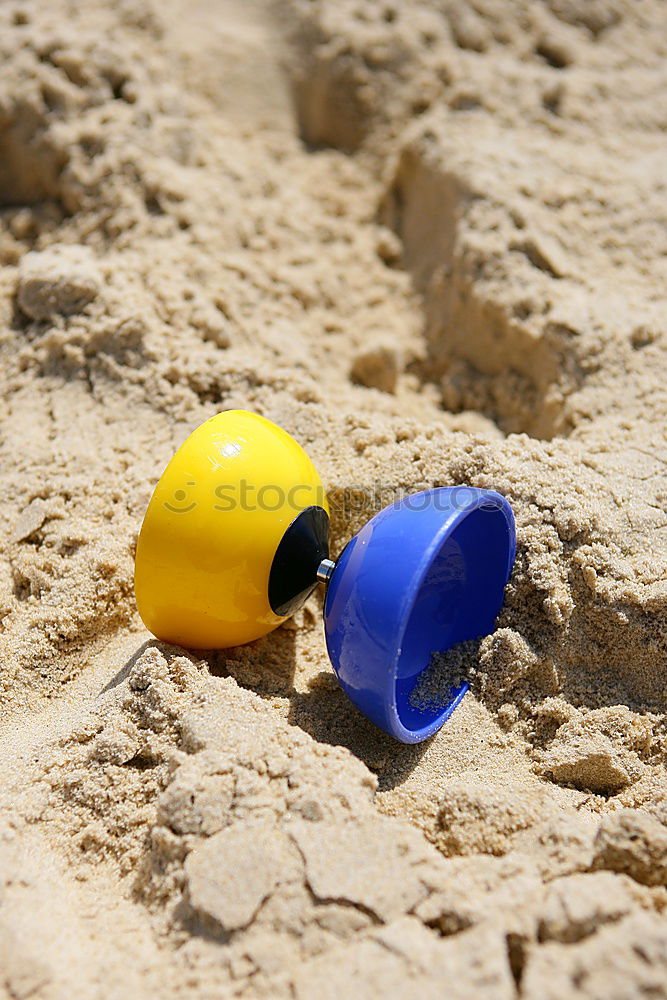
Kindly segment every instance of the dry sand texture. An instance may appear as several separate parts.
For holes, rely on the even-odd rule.
[[[0,3],[1,508],[0,995],[14,998],[219,997],[316,998],[626,998],[667,996],[667,692],[667,382],[667,7],[659,0],[283,0],[272,11],[254,0],[48,0]],[[203,418],[232,405],[256,409],[288,428],[309,449],[331,493],[336,548],[381,504],[384,491],[460,483],[499,488],[514,503],[519,554],[498,631],[473,651],[474,691],[427,746],[402,748],[367,725],[340,693],[327,664],[317,598],[277,633],[250,647],[197,659],[152,641],[137,619],[132,596],[133,546],[151,487],[174,448]]]

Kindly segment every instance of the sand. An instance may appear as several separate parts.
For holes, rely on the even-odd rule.
[[[0,595],[0,997],[30,998],[436,997],[541,999],[667,997],[667,644],[667,156],[667,12],[660,0],[365,0],[191,0],[8,1],[0,5],[0,452],[2,460]],[[133,550],[151,488],[177,444],[202,420],[230,406],[252,408],[286,427],[311,453],[329,492],[334,553],[373,513],[400,492],[458,483],[499,489],[514,505],[518,532],[517,560],[497,630],[468,658],[472,689],[442,731],[424,746],[402,747],[374,729],[344,698],[327,663],[318,595],[278,632],[245,648],[197,656],[156,642],[140,625],[132,594]]]

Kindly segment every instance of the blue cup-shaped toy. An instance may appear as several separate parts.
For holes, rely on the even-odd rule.
[[[485,636],[492,631],[514,561],[516,545],[514,518],[508,501],[496,492],[466,487],[429,489],[402,499],[382,510],[348,543],[331,572],[324,606],[326,640],[331,663],[346,694],[376,725],[403,743],[419,743],[434,734],[452,713],[468,689],[467,681],[452,690],[445,703],[424,707],[411,704],[411,693],[435,652],[444,652],[459,642]]]

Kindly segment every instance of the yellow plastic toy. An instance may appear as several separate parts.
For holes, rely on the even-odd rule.
[[[161,640],[191,648],[222,648],[244,644],[273,630],[301,605],[316,584],[317,567],[327,558],[328,509],[322,483],[308,455],[288,433],[259,415],[242,410],[220,412],[196,429],[178,450],[160,478],[150,501],[138,540],[135,568],[135,593],[139,613],[147,628]]]

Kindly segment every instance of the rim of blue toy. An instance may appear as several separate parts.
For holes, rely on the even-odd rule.
[[[468,504],[452,511],[441,524],[425,550],[411,579],[400,605],[394,652],[388,672],[386,695],[386,710],[388,727],[394,737],[404,743],[411,744],[422,742],[436,733],[452,714],[467,692],[469,686],[467,681],[456,696],[424,726],[416,729],[405,726],[400,717],[397,701],[397,674],[404,636],[420,591],[434,561],[449,536],[470,514],[491,502],[503,515],[507,533],[508,558],[504,584],[508,580],[513,565],[516,545],[514,518],[510,504],[500,493],[485,489],[474,493],[469,487],[471,494]],[[450,491],[454,487],[442,487],[421,491],[407,499],[446,490]]]

